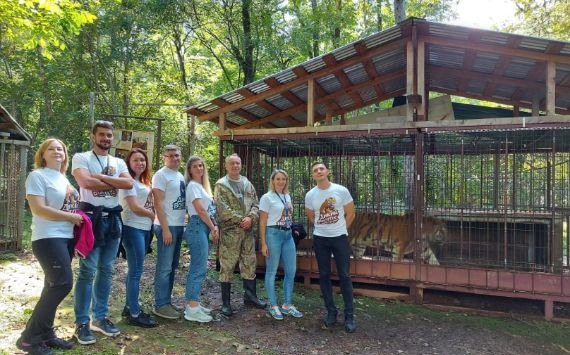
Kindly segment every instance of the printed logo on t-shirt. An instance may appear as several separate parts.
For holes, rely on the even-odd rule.
[[[183,181],[180,181],[180,196],[173,202],[172,207],[173,210],[183,210],[186,208],[185,193],[185,185]]]
[[[107,166],[102,169],[102,174],[105,175],[110,176],[114,176],[116,173],[116,168],[113,166]]]
[[[290,227],[292,223],[292,221],[291,223],[293,217],[292,212],[292,208],[290,204],[288,209],[287,210],[288,212],[286,216],[286,210],[284,207],[282,210],[280,218],[276,221],[276,225],[286,227]]]
[[[148,195],[144,205],[143,207],[148,210],[153,210],[153,205],[152,194],[148,193],[150,194]]]
[[[113,190],[97,191],[92,191],[93,196],[96,197],[103,197],[105,198],[116,197],[118,193],[118,190],[116,189],[111,189]]]
[[[61,210],[63,211],[70,212],[74,212],[78,209],[79,205],[80,197],[78,191],[73,188],[68,188]]]
[[[321,204],[319,211],[319,218],[316,224],[334,224],[339,221],[339,211],[335,208],[336,199],[333,197],[329,197]]]

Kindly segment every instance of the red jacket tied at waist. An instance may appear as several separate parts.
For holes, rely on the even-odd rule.
[[[80,226],[75,226],[74,229],[75,251],[81,258],[85,259],[89,254],[93,248],[94,244],[94,236],[92,228],[92,223],[89,217],[84,212],[80,210],[76,210],[76,213],[82,217],[84,221]]]

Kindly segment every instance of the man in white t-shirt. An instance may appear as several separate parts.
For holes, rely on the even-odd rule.
[[[160,317],[168,319],[178,319],[182,310],[172,305],[171,299],[175,273],[179,263],[181,244],[184,237],[185,215],[186,211],[185,194],[185,181],[183,176],[178,170],[181,163],[181,149],[175,145],[166,145],[163,151],[164,166],[155,173],[152,180],[152,187],[156,217],[154,223],[154,232],[157,237],[157,257],[154,289],[155,293],[155,302],[153,313]]]
[[[356,328],[354,320],[353,293],[350,271],[350,248],[347,231],[355,217],[354,203],[349,191],[343,186],[330,182],[328,178],[329,171],[325,162],[314,162],[311,167],[312,176],[317,185],[308,192],[305,197],[305,211],[309,221],[314,225],[313,236],[313,245],[319,269],[320,288],[327,311],[327,315],[322,324],[323,328],[327,329],[335,323],[338,312],[333,299],[331,278],[331,253],[334,257],[344,302],[344,320],[345,330],[350,333],[354,332]]]
[[[97,340],[90,329],[103,333],[108,336],[114,336],[121,334],[119,330],[108,318],[108,302],[112,284],[113,267],[119,246],[122,229],[120,214],[122,209],[119,203],[118,189],[132,189],[133,181],[123,160],[109,155],[109,151],[113,140],[113,126],[111,122],[105,121],[96,121],[90,137],[93,142],[93,150],[75,154],[72,160],[72,173],[80,187],[81,202],[79,208],[91,218],[95,240],[94,248],[89,254],[87,258],[79,260],[79,270],[75,286],[75,299],[74,309],[77,327],[75,336],[79,344],[92,344]],[[90,325],[89,309],[92,305],[92,320]]]

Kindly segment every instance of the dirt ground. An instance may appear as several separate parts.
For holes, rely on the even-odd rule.
[[[228,319],[218,313],[221,301],[215,271],[210,271],[204,287],[203,299],[206,306],[213,308],[216,320],[207,324],[195,324],[184,320],[172,321],[159,320],[160,326],[151,330],[128,326],[120,317],[125,292],[126,261],[119,259],[116,266],[110,318],[117,322],[122,331],[121,336],[111,339],[98,335],[98,342],[91,346],[78,346],[64,354],[169,354],[396,354],[441,355],[478,354],[549,355],[570,353],[569,341],[553,343],[543,337],[558,334],[560,339],[567,338],[570,328],[563,324],[538,321],[473,316],[466,314],[433,311],[421,306],[409,305],[400,302],[377,300],[361,297],[356,298],[356,318],[358,329],[353,335],[343,331],[342,316],[333,330],[320,330],[320,321],[324,314],[318,291],[296,284],[295,303],[306,315],[301,319],[288,318],[279,322],[268,317],[265,311],[243,307],[241,285],[233,287],[232,304],[235,314]],[[43,277],[38,264],[28,251],[0,264],[0,354],[18,353],[14,345],[40,293]],[[73,334],[73,298],[71,293],[59,309],[56,322],[60,336],[69,337]],[[144,308],[150,310],[152,297],[154,258],[148,255],[143,279],[141,299]],[[188,256],[183,255],[181,269],[177,274],[174,302],[182,306]],[[258,282],[259,295],[264,296],[263,282]],[[341,297],[337,296],[337,305],[342,305]]]

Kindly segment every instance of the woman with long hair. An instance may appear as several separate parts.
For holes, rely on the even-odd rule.
[[[147,154],[139,148],[133,148],[126,157],[126,162],[128,170],[134,181],[133,187],[129,190],[119,190],[120,199],[123,209],[122,213],[123,227],[122,243],[126,252],[128,271],[126,281],[126,304],[122,314],[127,317],[129,324],[136,326],[148,328],[157,326],[157,322],[148,314],[143,312],[139,304],[140,282],[144,267],[144,259],[150,239],[150,232],[155,215],[153,207],[151,188],[151,170]]]
[[[261,197],[259,207],[259,230],[262,252],[266,259],[265,286],[270,304],[269,313],[275,320],[282,320],[284,314],[296,317],[303,317],[303,313],[298,310],[292,303],[292,298],[296,268],[296,250],[291,228],[293,221],[293,210],[291,198],[288,191],[289,178],[287,172],[281,169],[276,169],[271,174],[268,192]],[[284,300],[282,307],[277,306],[275,287],[275,279],[280,260],[282,261],[284,276],[283,286]]]
[[[202,322],[208,322],[212,321],[211,310],[200,305],[200,292],[205,278],[208,265],[208,235],[211,233],[216,243],[219,237],[219,230],[212,213],[213,199],[207,168],[203,159],[197,156],[191,156],[187,162],[185,171],[186,189],[186,201],[189,218],[185,233],[185,240],[190,250],[191,258],[187,279],[185,298],[187,302],[184,313],[184,318],[189,321]]]
[[[32,213],[32,250],[45,275],[44,286],[40,297],[25,328],[15,345],[29,354],[52,355],[52,348],[69,349],[73,346],[73,342],[64,340],[57,337],[54,331],[54,321],[57,308],[73,287],[73,275],[71,265],[71,261],[74,251],[73,226],[80,226],[83,222],[83,218],[74,212],[78,207],[79,195],[76,189],[71,186],[65,174],[69,163],[67,148],[61,140],[54,138],[49,138],[42,143],[35,154],[34,165],[35,169],[28,176],[26,182],[26,197]]]

